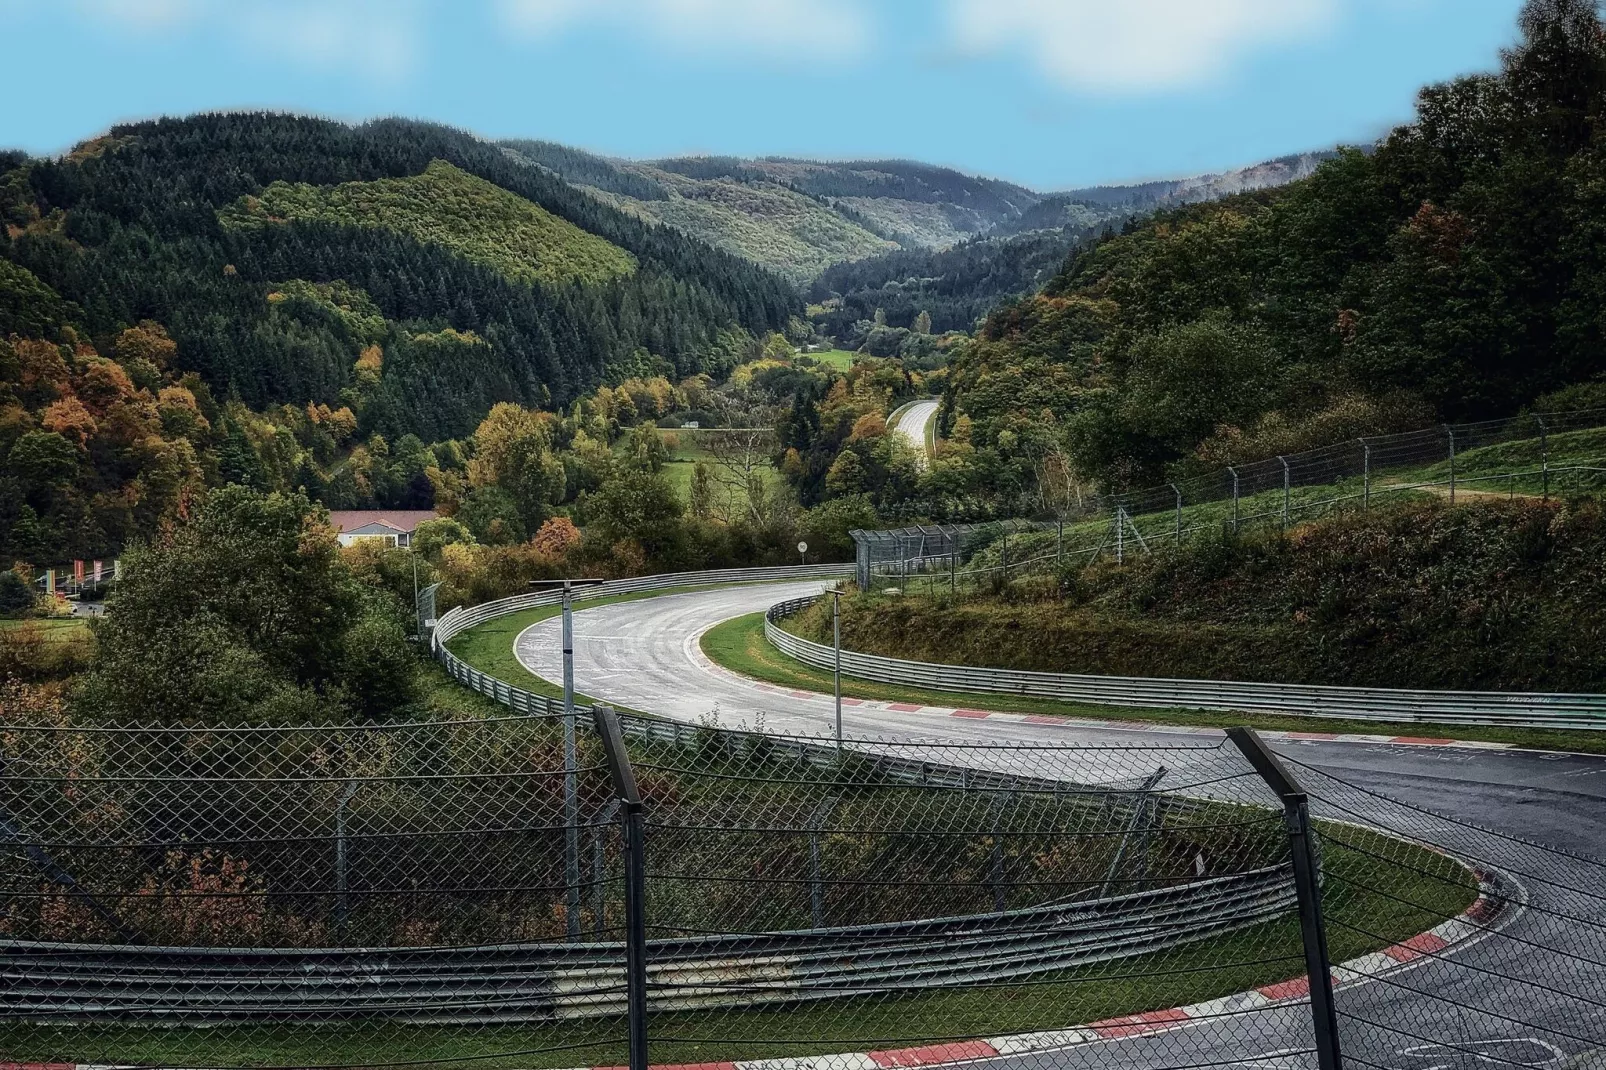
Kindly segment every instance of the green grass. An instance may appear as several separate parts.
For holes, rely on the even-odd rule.
[[[1606,753],[1606,732],[1577,732],[1485,726],[1455,726],[1308,717],[1270,713],[1122,707],[1075,703],[990,692],[973,693],[914,688],[866,681],[844,675],[842,693],[850,697],[957,708],[976,708],[998,711],[1211,728],[1223,728],[1242,725],[1273,730],[1447,738],[1507,743],[1544,750]],[[763,613],[754,613],[723,622],[702,635],[701,649],[715,664],[769,683],[830,694],[832,687],[832,673],[795,661],[774,647],[763,635]]]
[[[421,175],[348,183],[330,187],[275,181],[257,197],[246,197],[219,212],[226,226],[249,228],[305,220],[392,230],[426,243],[438,245],[496,270],[511,280],[527,283],[601,282],[636,270],[633,255],[513,193],[441,160],[434,160]]]
[[[683,503],[690,503],[690,490],[696,464],[701,461],[714,470],[717,466],[712,453],[702,443],[703,437],[719,433],[719,429],[672,429],[660,429],[660,437],[667,443],[673,443],[663,473]],[[748,497],[745,490],[728,489],[716,483],[714,494],[717,506],[729,514],[740,515],[748,507]],[[785,486],[785,479],[780,471],[766,463],[759,470],[765,486],[770,494]]]
[[[649,1022],[650,1054],[656,1064],[805,1055],[895,1047],[1057,1028],[1211,999],[1303,974],[1297,919],[1291,916],[1179,949],[1048,975],[1031,981],[813,1003],[765,1010],[654,1014]],[[89,1059],[167,1065],[369,1066],[428,1060],[454,1066],[539,1068],[624,1063],[623,1021],[601,1020],[534,1026],[494,1026],[468,1030],[428,1026],[263,1026],[201,1030],[105,1028],[61,1030],[24,1026],[0,1029],[0,1048],[10,1060]],[[1337,963],[1408,937],[1460,913],[1475,898],[1475,886],[1467,872],[1437,854],[1358,829],[1332,827],[1324,840],[1325,900],[1331,960]]]
[[[851,368],[856,361],[860,359],[860,355],[854,352],[837,349],[832,350],[811,352],[802,355],[818,362],[825,364],[835,369],[845,371]]]
[[[37,627],[42,638],[48,641],[66,641],[88,634],[89,626],[87,618],[77,617],[59,617],[57,618],[0,618],[0,630],[17,628],[31,625]]]

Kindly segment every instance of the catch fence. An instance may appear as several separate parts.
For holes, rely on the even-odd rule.
[[[1106,555],[1120,561],[1127,555],[1181,545],[1190,538],[1280,528],[1337,512],[1415,497],[1455,500],[1596,494],[1606,489],[1606,409],[1543,414],[1531,413],[1504,420],[1448,425],[1391,435],[1365,437],[1317,449],[1239,465],[1155,487],[1111,495],[1081,495],[1062,504],[1052,519],[1013,519],[970,524],[926,524],[888,530],[855,530],[856,578],[862,590],[888,586],[958,590],[1090,562]]]

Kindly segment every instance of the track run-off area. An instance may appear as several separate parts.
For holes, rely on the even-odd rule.
[[[1303,779],[1341,785],[1347,811],[1339,819],[1398,828],[1402,811],[1458,856],[1504,869],[1529,907],[1513,907],[1498,925],[1500,939],[1472,939],[1375,977],[1341,977],[1346,1056],[1375,1067],[1557,1066],[1600,1047],[1606,1034],[1606,1005],[1576,1000],[1574,993],[1606,990],[1606,974],[1589,951],[1567,954],[1568,930],[1589,929],[1584,945],[1596,942],[1606,903],[1588,895],[1585,906],[1568,893],[1554,911],[1544,909],[1552,888],[1589,888],[1602,872],[1592,860],[1606,841],[1606,756],[1435,743],[1377,742],[1375,738],[1302,739],[1267,733],[1273,746]],[[575,688],[597,700],[687,724],[816,737],[831,733],[835,714],[831,695],[787,689],[745,678],[712,663],[699,644],[705,632],[723,622],[826,589],[831,581],[811,580],[693,590],[576,610],[574,621]],[[1090,722],[847,699],[841,715],[846,738],[1057,747],[1211,746],[1223,741],[1221,730]],[[1310,1029],[1308,1005],[1245,1001],[1226,1036],[1179,1018],[1168,1027],[1074,1042],[1076,1066],[1308,1065]],[[528,671],[550,682],[561,681],[560,621],[555,616],[528,626],[515,639],[516,658]],[[1006,1046],[984,1046],[967,1054],[977,1065],[1042,1067],[1043,1053],[990,1055]],[[1408,976],[1426,966],[1454,962],[1453,977],[1413,986]],[[1244,1049],[1245,1034],[1255,1037],[1255,1050]]]

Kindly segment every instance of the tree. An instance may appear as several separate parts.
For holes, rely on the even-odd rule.
[[[587,536],[593,532],[607,544],[631,541],[639,543],[650,556],[677,540],[683,507],[678,497],[662,475],[647,469],[622,467],[593,494],[585,500],[584,509]]]
[[[166,543],[137,546],[124,555],[116,609],[98,627],[95,657],[74,699],[87,714],[127,724],[151,722],[198,724],[343,715],[354,709],[371,715],[382,712],[366,694],[376,685],[369,672],[378,664],[391,674],[379,699],[399,703],[411,689],[410,657],[396,621],[402,613],[354,579],[321,512],[300,494],[262,494],[237,485],[213,492],[190,522],[179,527]]]
[[[535,530],[549,514],[551,506],[562,500],[566,479],[563,463],[553,452],[549,417],[509,403],[499,403],[492,408],[474,433],[474,456],[468,467],[469,483],[476,488],[500,488],[510,497],[518,513],[523,531]]]
[[[915,318],[912,330],[915,335],[930,335],[932,332],[932,317],[928,311],[922,310]]]
[[[711,457],[708,478],[724,492],[725,519],[732,520],[744,514],[756,523],[763,524],[766,495],[765,471],[772,468],[770,459],[775,449],[775,435],[767,429],[731,429],[706,433],[702,442]]]

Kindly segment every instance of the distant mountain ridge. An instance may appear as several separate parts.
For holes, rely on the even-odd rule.
[[[1182,178],[1045,193],[1002,180],[970,175],[954,169],[907,160],[818,161],[789,157],[690,156],[640,161],[605,157],[544,140],[501,141],[502,150],[644,220],[665,224],[780,273],[801,287],[813,283],[834,267],[890,254],[943,250],[971,240],[1069,228],[1079,233],[1153,209],[1283,184],[1309,174],[1330,152],[1294,154],[1233,171]]]

